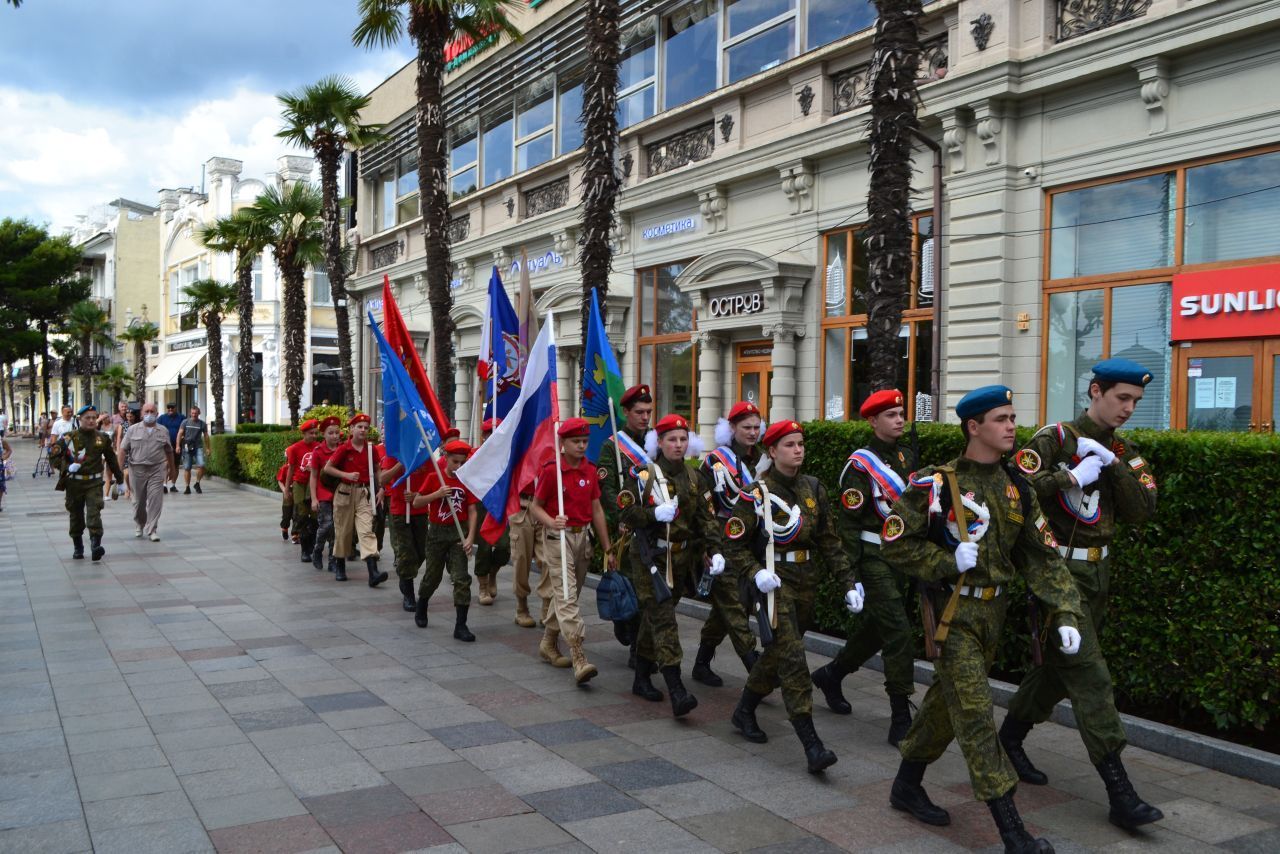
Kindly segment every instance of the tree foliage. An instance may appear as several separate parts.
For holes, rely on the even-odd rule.
[[[238,317],[237,384],[239,395],[239,418],[243,421],[254,407],[252,330],[255,299],[252,280],[254,263],[266,248],[268,235],[263,232],[262,225],[242,209],[230,216],[217,219],[212,225],[199,232],[199,240],[206,248],[233,256],[236,281],[236,310]]]
[[[579,239],[582,280],[581,328],[586,331],[588,323],[591,288],[598,289],[601,312],[607,311],[607,295],[612,264],[612,241],[616,220],[616,203],[620,185],[615,158],[618,136],[617,93],[619,82],[621,5],[619,0],[587,0],[585,23],[587,62],[581,120],[583,126],[582,233]]]
[[[211,433],[222,433],[224,428],[224,390],[222,336],[222,319],[227,312],[234,311],[237,303],[237,290],[235,286],[222,283],[214,279],[199,279],[184,287],[187,309],[197,315],[206,329],[206,337],[208,344],[208,358],[213,406],[213,416],[211,424]]]

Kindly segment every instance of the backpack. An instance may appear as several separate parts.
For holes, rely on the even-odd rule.
[[[639,609],[638,600],[633,585],[625,575],[618,571],[610,571],[603,574],[597,586],[597,606],[599,615],[602,619],[615,622],[632,620],[638,613]]]

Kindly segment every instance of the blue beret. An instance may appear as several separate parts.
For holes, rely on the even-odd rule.
[[[76,414],[79,416],[91,411],[97,411],[95,405],[91,404],[86,404],[80,408]]]
[[[1131,360],[1120,358],[1111,358],[1096,364],[1093,368],[1094,377],[1100,380],[1130,384],[1145,387],[1152,379],[1152,374],[1139,364]]]
[[[974,390],[965,395],[957,404],[956,413],[962,421],[979,416],[997,407],[1011,404],[1013,392],[1007,387],[1002,385],[989,385]]]

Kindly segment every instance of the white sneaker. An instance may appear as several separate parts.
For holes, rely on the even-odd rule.
[[[143,535],[143,530],[140,526],[135,528],[135,535],[134,533],[135,538],[141,538]]]
[[[150,535],[150,540],[153,542],[159,542],[161,538],[157,532]]]

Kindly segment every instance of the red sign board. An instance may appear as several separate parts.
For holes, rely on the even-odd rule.
[[[1272,264],[1174,275],[1172,284],[1173,306],[1171,338],[1176,341],[1189,341],[1214,339],[1280,337],[1280,264]]]

